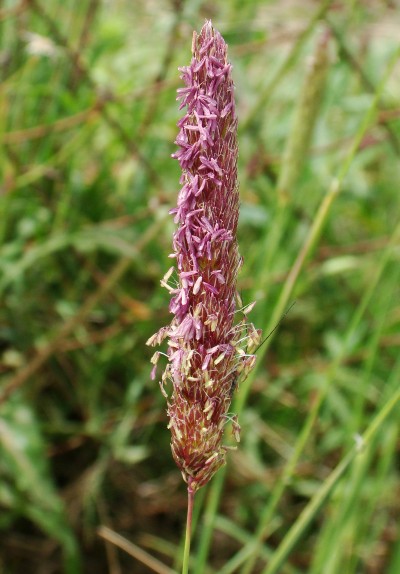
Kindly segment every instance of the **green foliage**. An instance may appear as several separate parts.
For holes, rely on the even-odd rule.
[[[78,550],[75,538],[69,523],[61,500],[54,486],[45,450],[45,443],[37,420],[31,408],[16,393],[1,409],[0,431],[1,489],[0,501],[5,510],[2,519],[3,527],[12,524],[13,520],[21,513],[39,526],[51,537],[55,537],[61,543],[65,556],[65,571],[72,574],[80,571],[80,563]]]
[[[178,67],[189,63],[192,32],[209,16],[228,42],[234,69],[239,118],[241,216],[238,241],[245,263],[239,280],[243,302],[258,301],[250,319],[268,335],[293,300],[297,302],[260,351],[256,371],[240,388],[232,408],[241,416],[242,442],[212,484],[196,497],[192,572],[315,574],[397,573],[400,567],[399,518],[399,337],[400,155],[398,10],[388,2],[241,1],[214,3],[203,0],[114,1],[6,0],[0,6],[0,141],[0,375],[0,571],[12,574],[80,573],[80,561],[86,573],[150,571],[147,551],[179,571],[187,494],[170,454],[164,399],[151,379],[147,338],[168,321],[168,296],[158,282],[169,267],[173,224],[167,212],[175,203],[180,170],[171,158],[179,113],[175,99],[179,80]],[[100,526],[118,531],[136,544],[123,546],[130,554],[118,551]]]

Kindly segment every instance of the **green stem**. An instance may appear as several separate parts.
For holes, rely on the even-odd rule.
[[[188,574],[189,570],[190,547],[191,541],[191,537],[192,519],[195,493],[189,484],[187,491],[188,491],[187,517],[185,538],[184,553],[183,557],[182,574]]]

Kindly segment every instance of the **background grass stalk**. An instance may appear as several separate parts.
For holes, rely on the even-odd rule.
[[[208,494],[203,515],[203,522],[201,526],[199,541],[196,553],[196,557],[194,574],[202,574],[205,572],[210,544],[213,536],[215,521],[219,505],[223,490],[224,482],[226,474],[226,466],[223,466],[208,488]]]
[[[280,171],[275,191],[276,211],[272,219],[270,229],[264,239],[264,244],[261,250],[263,254],[263,264],[256,282],[257,286],[255,292],[263,292],[263,307],[267,310],[268,303],[271,273],[274,256],[279,250],[279,246],[291,222],[292,206],[296,196],[295,192],[296,184],[308,153],[316,120],[319,112],[329,61],[329,34],[324,28],[320,34],[300,92],[290,131],[280,165]],[[317,18],[312,20],[317,23]]]
[[[300,92],[290,132],[281,162],[281,167],[276,189],[277,201],[280,208],[284,209],[294,203],[296,199],[296,184],[308,153],[315,125],[318,115],[329,64],[329,31],[323,27],[320,31],[312,58],[306,70],[304,82]]]
[[[271,95],[299,56],[305,43],[312,33],[319,21],[323,19],[333,0],[324,0],[316,10],[305,29],[301,33],[290,51],[262,93],[252,111],[244,121],[242,125],[242,129],[246,130],[250,129],[257,122],[260,115],[265,108]]]

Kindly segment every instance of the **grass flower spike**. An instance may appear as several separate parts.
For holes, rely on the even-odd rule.
[[[261,333],[247,322],[246,309],[236,309],[237,296],[236,281],[241,262],[236,237],[239,209],[237,178],[237,124],[231,66],[227,59],[227,46],[222,37],[207,20],[199,35],[194,32],[192,48],[193,56],[190,66],[179,68],[185,86],[177,91],[181,109],[186,107],[186,113],[178,123],[180,130],[176,140],[179,149],[171,156],[179,161],[182,172],[177,207],[171,210],[177,226],[173,239],[174,254],[170,255],[176,259],[176,272],[173,267],[161,282],[171,293],[170,311],[173,315],[172,322],[149,339],[148,344],[155,345],[168,338],[168,363],[162,378],[161,387],[166,397],[165,384],[172,381],[172,394],[168,401],[169,426],[172,437],[171,445],[173,456],[192,493],[205,484],[224,463],[227,447],[222,444],[224,428],[228,420],[232,423],[234,436],[239,440],[239,426],[235,416],[229,413],[233,393],[239,380],[247,374],[254,364],[256,355],[251,354],[259,343]],[[160,355],[157,351],[152,360],[155,366]]]

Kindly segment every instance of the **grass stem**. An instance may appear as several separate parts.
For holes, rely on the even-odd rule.
[[[188,492],[187,517],[185,538],[184,553],[183,557],[182,574],[188,574],[189,570],[190,546],[191,542],[192,517],[193,513],[194,499],[195,493],[189,485],[187,490]]]

